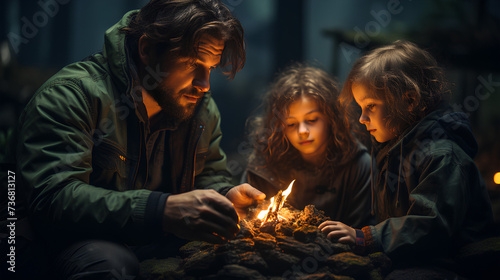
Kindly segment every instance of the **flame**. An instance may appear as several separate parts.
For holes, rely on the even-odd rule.
[[[293,183],[296,181],[294,180],[293,180],[285,191],[282,193],[283,197],[283,198],[278,209],[278,211],[283,207],[284,203],[291,192],[292,191]]]
[[[261,220],[263,220],[266,216],[273,206],[274,204],[274,197],[272,197],[270,201],[270,204],[267,210],[263,210],[258,214],[257,218]]]
[[[284,203],[289,195],[291,193],[293,184],[295,181],[294,179],[289,185],[287,189],[281,193],[282,198],[280,204],[278,205],[275,204],[275,199],[278,195],[275,196],[271,198],[270,203],[270,204],[267,210],[261,210],[257,217],[260,220],[264,220],[270,211],[278,213],[281,208],[283,207]],[[278,215],[279,218],[283,218],[284,219],[285,218],[280,215]]]

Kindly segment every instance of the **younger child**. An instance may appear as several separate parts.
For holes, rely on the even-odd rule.
[[[350,132],[350,126],[344,110],[338,100],[339,89],[327,73],[319,69],[302,65],[295,65],[288,68],[277,77],[264,100],[264,111],[262,116],[253,120],[252,135],[254,150],[248,165],[246,178],[251,185],[266,193],[267,197],[272,197],[280,190],[286,189],[291,181],[295,179],[292,193],[288,197],[287,202],[297,209],[302,209],[306,206],[312,204],[333,219],[359,226],[368,225],[372,217],[370,213],[370,169],[371,159],[365,148],[357,142]]]
[[[459,248],[468,243],[480,240],[485,234],[492,221],[491,205],[483,179],[472,159],[477,151],[477,144],[465,114],[451,111],[445,104],[446,90],[442,72],[431,55],[410,42],[397,41],[390,45],[378,48],[361,57],[354,65],[347,79],[341,94],[342,102],[348,104],[354,99],[361,109],[359,120],[378,143],[376,159],[378,170],[373,183],[372,191],[378,224],[356,230],[344,224],[332,221],[323,223],[320,228],[332,238],[339,238],[355,245],[358,250],[367,252],[382,251],[389,255],[395,264],[411,264],[446,265]]]

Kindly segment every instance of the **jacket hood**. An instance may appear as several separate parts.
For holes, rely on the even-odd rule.
[[[449,106],[444,106],[431,113],[424,118],[416,125],[412,128],[409,128],[397,142],[393,144],[388,153],[399,152],[400,148],[404,149],[406,145],[405,144],[411,145],[417,140],[421,142],[428,140],[436,141],[442,139],[447,139],[453,141],[461,148],[472,158],[475,156],[478,150],[478,146],[472,131],[469,119],[465,113],[461,112],[453,112]]]
[[[442,140],[448,140],[457,144],[469,157],[473,158],[476,154],[478,150],[478,146],[474,136],[466,113],[452,111],[450,106],[445,105],[430,113],[414,126],[409,128],[398,138],[387,143],[375,144],[379,151],[374,160],[374,152],[372,148],[372,213],[374,213],[374,182],[380,180],[384,181],[384,190],[387,186],[389,170],[398,174],[396,189],[390,188],[391,192],[396,191],[396,207],[399,206],[400,187],[403,167],[404,157],[417,149],[426,147],[426,143]],[[377,178],[374,172],[373,161],[375,161],[379,169],[377,175],[386,170],[384,178]],[[389,166],[391,161],[389,158],[399,157],[399,166]]]
[[[105,37],[103,51],[103,55],[107,58],[108,66],[115,80],[120,88],[126,88],[130,85],[131,81],[129,64],[131,64],[130,57],[127,53],[126,44],[126,34],[120,30],[122,28],[128,26],[133,17],[140,11],[138,10],[133,10],[125,14],[120,21],[108,29],[105,33]]]

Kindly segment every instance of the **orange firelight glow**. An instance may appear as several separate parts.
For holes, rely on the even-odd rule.
[[[500,172],[497,172],[494,176],[494,180],[495,184],[500,184]]]
[[[270,201],[270,204],[267,210],[263,210],[258,214],[257,219],[261,220],[265,219],[269,211],[275,211],[277,214],[282,207],[283,207],[284,203],[291,192],[292,190],[293,184],[296,180],[293,180],[285,191],[283,191],[281,195],[283,197],[280,203],[280,205],[275,205],[275,200],[276,196],[272,197]]]

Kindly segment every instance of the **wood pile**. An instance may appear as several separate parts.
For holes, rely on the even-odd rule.
[[[389,272],[391,265],[389,258],[383,254],[379,253],[363,256],[353,253],[349,246],[330,241],[317,227],[323,222],[329,220],[322,211],[318,210],[310,204],[302,212],[288,207],[282,209],[289,220],[279,222],[274,220],[261,225],[261,221],[257,219],[245,219],[240,222],[240,231],[236,238],[223,245],[215,245],[204,242],[194,241],[185,245],[180,249],[178,257],[159,260],[149,260],[141,263],[141,279],[277,279],[381,279]]]

